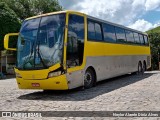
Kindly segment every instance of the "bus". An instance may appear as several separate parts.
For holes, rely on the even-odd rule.
[[[5,49],[10,50],[17,50],[17,60],[15,70],[17,84],[20,89],[31,89],[54,90],[64,90],[71,89],[83,86],[85,89],[90,88],[100,81],[119,76],[126,74],[135,72],[142,73],[146,70],[151,67],[151,60],[150,47],[148,37],[145,33],[120,25],[99,19],[79,12],[73,11],[63,11],[59,12],[56,12],[44,14],[32,17],[25,19],[22,25],[19,33],[11,33],[6,35],[4,39],[4,45]],[[10,36],[18,36],[17,44],[16,48],[9,47]]]

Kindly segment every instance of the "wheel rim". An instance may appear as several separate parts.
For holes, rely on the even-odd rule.
[[[87,72],[85,74],[84,81],[86,86],[87,84],[87,86],[91,84],[93,78],[91,73]]]

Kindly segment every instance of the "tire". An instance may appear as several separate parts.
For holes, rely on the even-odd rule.
[[[141,62],[139,62],[138,67],[138,74],[143,74],[144,71],[142,66]]]
[[[89,69],[86,70],[84,77],[84,88],[87,89],[93,87],[94,83],[96,78],[94,73],[93,70],[89,68]]]
[[[143,64],[143,71],[145,72],[147,69],[145,61]]]

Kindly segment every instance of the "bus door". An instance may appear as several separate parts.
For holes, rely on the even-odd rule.
[[[84,39],[85,35],[84,28],[84,16],[81,16],[73,14],[69,14],[68,28],[67,41],[66,59],[66,65],[68,66],[66,66],[69,71],[70,67],[71,69],[76,67],[80,67],[81,66],[83,62],[84,50]]]
[[[68,24],[67,29],[68,27],[67,35],[67,39],[66,44],[67,42],[66,51],[66,62],[67,76],[67,80],[68,80],[70,84],[69,85],[69,89],[75,88],[79,86],[83,85],[84,75],[83,71],[84,65],[84,47],[85,33],[84,16],[80,15],[73,14],[69,14],[68,18],[69,18]]]

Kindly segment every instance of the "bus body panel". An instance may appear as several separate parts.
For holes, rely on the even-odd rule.
[[[24,71],[16,69],[15,68],[15,72],[19,74],[21,74],[19,75],[23,77],[21,78],[28,80],[29,79],[33,79],[31,80],[36,79],[40,79],[38,80],[42,79],[46,79],[48,76],[49,71],[50,73],[49,69],[35,70],[24,70],[26,71],[22,70]]]
[[[91,66],[95,69],[96,73],[97,82],[98,81],[99,81],[114,77],[115,77],[126,74],[130,73],[135,72],[138,70],[138,65],[139,61],[144,61],[144,59],[147,63],[147,58],[150,56],[144,55],[136,55],[130,56],[132,55],[128,55],[126,56],[101,56],[91,57],[87,57],[87,62],[86,69]],[[150,67],[150,64],[147,64],[148,68]]]
[[[17,80],[17,82],[19,89],[37,89],[52,90],[67,90],[68,88],[68,82],[66,78],[66,75],[62,75],[60,76],[59,76],[51,78],[39,80],[31,79],[33,80],[28,80],[21,78],[16,78]]]
[[[86,56],[113,56],[118,55],[116,56],[123,55],[121,56],[126,55],[150,55],[150,50],[149,46],[141,46],[135,45],[121,44],[111,43],[103,42],[99,42],[89,41],[85,44],[87,44],[86,47]]]
[[[29,70],[31,71],[27,70],[27,71],[15,69],[16,75],[17,73],[22,77],[16,77],[17,82],[19,89],[43,89],[48,90],[46,89],[51,90],[64,90],[68,89],[68,81],[65,74],[58,76],[50,78],[48,78],[48,73],[50,72],[49,69],[37,70]],[[38,86],[35,85],[39,84],[38,85]]]
[[[76,88],[84,85],[84,75],[85,71],[84,73],[85,70],[78,70],[76,71],[67,73],[66,75],[67,79],[69,82],[68,86],[70,90],[71,89]]]
[[[141,61],[143,65],[144,60],[145,61],[147,66],[145,67],[149,68],[151,67],[151,63],[150,48],[149,46],[128,45],[129,44],[117,44],[113,43],[99,42],[90,41],[88,40],[86,44],[86,50],[85,48],[87,58],[86,59],[86,65],[85,69],[86,69],[91,66],[95,69],[96,73],[97,81],[99,81],[114,77],[130,73],[138,71],[138,65],[139,61]]]

